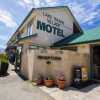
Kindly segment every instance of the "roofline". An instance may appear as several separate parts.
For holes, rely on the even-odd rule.
[[[75,20],[76,24],[80,30],[81,32],[79,33],[84,33],[78,22],[69,8],[68,6],[67,8],[69,11],[74,20]]]
[[[7,43],[11,40],[11,39],[18,31],[27,19],[31,14],[33,11],[33,7],[31,10],[25,18],[21,23],[16,30]]]
[[[18,31],[24,23],[32,13],[35,9],[43,9],[47,8],[45,9],[54,8],[67,8],[71,15],[75,21],[81,32],[83,33],[83,31],[78,23],[76,19],[72,13],[68,6],[54,6],[52,7],[42,7],[36,8],[32,8],[28,14],[29,15],[26,15],[25,19],[24,19],[16,30],[7,43],[8,44],[11,39]]]
[[[20,28],[24,23],[27,19],[32,13],[35,9],[43,9],[47,8],[45,9],[54,8],[67,8],[70,13],[78,26],[82,32],[83,32],[81,28],[80,27],[80,26],[77,21],[75,17],[73,15],[71,11],[68,6],[56,6],[52,7],[44,7],[36,8],[32,8],[28,15],[27,15],[20,25],[17,29],[16,31],[17,33],[17,30],[21,29]]]
[[[98,40],[93,40],[81,42],[74,43],[66,44],[62,46],[54,47],[52,48],[56,48],[61,47],[59,48],[64,47],[73,45],[77,45],[88,44],[98,42],[100,42],[100,39],[96,39]]]
[[[100,39],[98,39],[94,40],[84,41],[83,42],[71,43],[70,43],[66,45],[70,45],[83,44],[95,42],[100,42]]]

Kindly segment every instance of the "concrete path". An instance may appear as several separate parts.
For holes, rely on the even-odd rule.
[[[79,90],[74,88],[70,87],[65,90],[61,90],[56,87],[52,88],[48,88],[44,86],[41,87],[33,86],[30,82],[24,81],[13,71],[11,71],[13,68],[14,67],[10,65],[9,73],[11,74],[5,77],[0,77],[0,100],[100,100],[100,84],[94,84],[87,87]]]
[[[44,86],[41,86],[40,89],[47,93],[51,96],[56,100],[100,100],[100,84],[94,84],[92,85],[91,85],[85,88],[78,90],[80,89],[76,89],[72,87],[69,87],[64,90],[61,90],[56,87],[52,88],[48,88]]]
[[[11,70],[13,66],[10,65],[9,73],[11,74],[5,77],[0,77],[0,100],[55,100],[47,94],[37,87],[32,85],[31,83],[23,81],[14,71],[11,71]]]

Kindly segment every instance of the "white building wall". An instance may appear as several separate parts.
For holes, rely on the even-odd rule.
[[[74,66],[72,65],[82,65],[88,67],[89,63],[88,55],[86,55],[75,52],[65,50],[59,51],[61,50],[53,50],[47,49],[44,53],[43,50],[32,49],[28,49],[27,54],[28,55],[23,57],[22,59],[24,59],[24,62],[25,64],[22,65],[22,73],[28,77],[28,79],[34,81],[38,75],[38,74],[42,74],[44,77],[48,75],[49,74],[53,75],[53,76],[55,79],[56,81],[57,75],[57,74],[62,73],[64,74],[66,82],[66,86],[69,86],[71,84],[72,80],[72,70]],[[39,55],[46,56],[61,57],[61,60],[54,60],[48,59],[50,60],[43,59],[39,59],[38,57]],[[47,60],[48,61],[52,62],[49,64],[47,64]],[[25,57],[26,57],[27,57],[28,61],[28,62],[26,60],[26,59]],[[27,62],[27,65],[26,63]]]

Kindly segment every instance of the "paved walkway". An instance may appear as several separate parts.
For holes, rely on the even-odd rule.
[[[65,90],[61,90],[55,87],[53,88],[48,88],[44,86],[40,87],[40,88],[36,86],[34,86],[30,83],[22,80],[14,71],[11,71],[11,70],[13,66],[10,66],[9,73],[11,74],[5,77],[0,77],[0,100],[100,100],[100,84],[94,84],[80,90],[78,90],[74,88],[70,87]]]
[[[64,90],[61,90],[56,87],[52,88],[48,88],[44,86],[41,86],[40,89],[47,93],[51,96],[56,100],[100,100],[100,84],[94,84],[92,85],[91,85],[85,88],[79,90],[72,87],[69,87]]]
[[[11,71],[11,70],[13,66],[10,65],[9,73],[11,74],[5,77],[0,77],[0,100],[54,100],[54,99],[37,87],[35,86],[33,86],[28,82],[23,81],[14,71]]]

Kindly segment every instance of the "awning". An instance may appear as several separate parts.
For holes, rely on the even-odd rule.
[[[82,34],[75,34],[72,36],[66,38],[54,44],[53,47],[65,46],[68,45],[77,44],[88,43],[100,41],[100,27],[96,27],[98,28],[95,28],[91,30],[84,31],[84,33]]]

